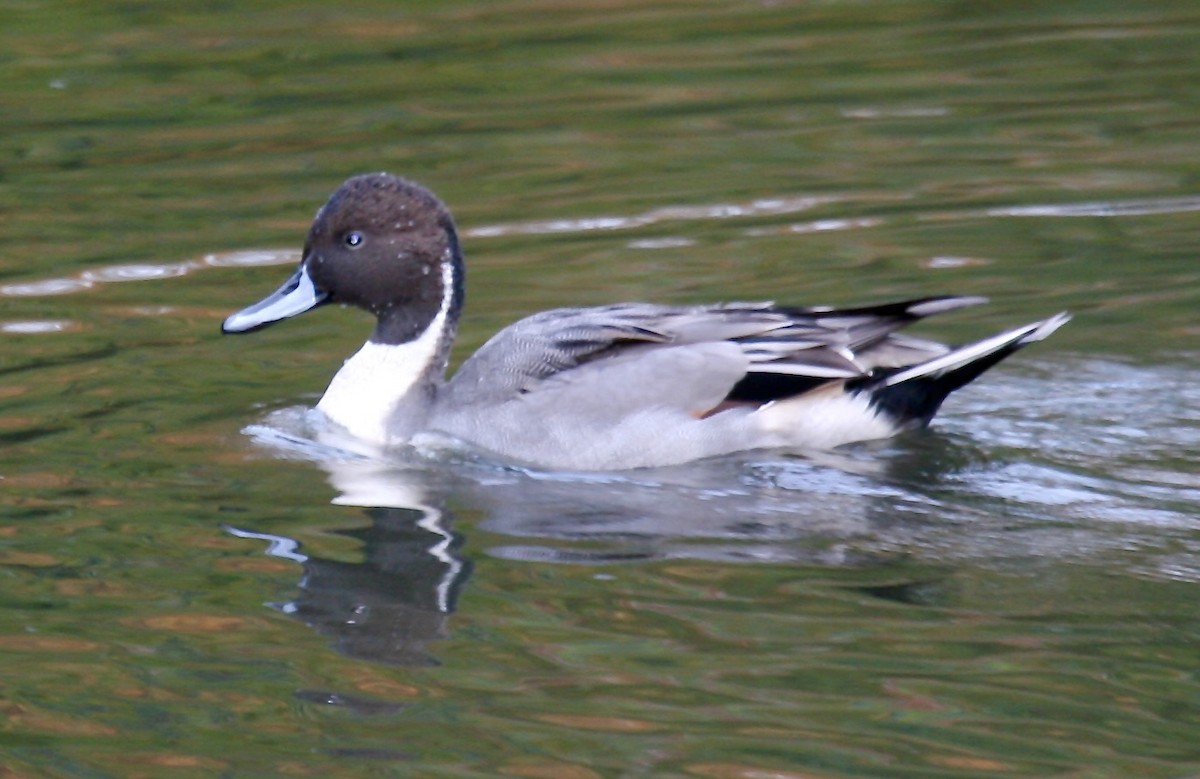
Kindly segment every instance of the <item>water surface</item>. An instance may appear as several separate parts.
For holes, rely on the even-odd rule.
[[[260,5],[189,10],[124,4],[19,4],[0,10],[0,211],[0,773],[16,776],[944,777],[1183,777],[1198,773],[1200,600],[1200,264],[1198,13],[1191,3],[962,4],[906,1],[846,3]],[[346,175],[379,168],[409,175],[436,189],[456,213],[469,262],[468,301],[457,359],[516,317],[544,308],[635,299],[673,302],[772,298],[803,304],[851,304],[933,294],[988,294],[994,303],[923,325],[921,334],[961,341],[1070,308],[1075,321],[952,398],[931,431],[818,457],[763,452],[678,468],[608,475],[527,472],[461,459],[359,460],[312,444],[293,423],[370,326],[361,313],[328,309],[245,338],[220,338],[219,321],[283,280],[314,210]]]

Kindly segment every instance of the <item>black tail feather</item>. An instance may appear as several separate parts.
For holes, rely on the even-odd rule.
[[[893,369],[882,372],[880,376],[854,382],[860,386],[850,388],[868,392],[872,406],[903,425],[916,427],[928,425],[950,393],[964,386],[1016,350],[1009,349],[997,353],[944,375],[915,378],[892,385],[884,383],[887,377],[896,373],[901,369]]]
[[[990,368],[1027,344],[1042,340],[1070,319],[1065,313],[953,350],[948,354],[919,365],[877,371],[870,376],[847,383],[848,391],[868,393],[872,406],[889,416],[901,426],[914,427],[928,425],[950,393],[968,384]]]

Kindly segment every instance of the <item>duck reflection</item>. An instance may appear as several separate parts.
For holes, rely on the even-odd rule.
[[[437,661],[427,650],[428,643],[447,637],[447,623],[472,566],[461,554],[462,536],[452,531],[450,518],[441,508],[419,501],[410,484],[391,483],[392,501],[413,501],[409,506],[380,505],[363,509],[369,524],[360,528],[334,531],[361,542],[362,558],[358,563],[306,555],[294,539],[230,527],[225,528],[234,536],[267,541],[267,554],[300,562],[304,571],[297,596],[291,601],[271,605],[331,638],[336,649],[350,656],[379,662],[407,666],[437,665]],[[350,471],[360,477],[364,471]]]
[[[294,540],[231,527],[231,534],[268,541],[267,553],[300,562],[305,570],[296,599],[276,607],[330,637],[338,650],[355,657],[392,664],[425,665],[436,663],[426,646],[448,636],[448,621],[473,565],[463,553],[464,537],[453,531],[449,503],[475,517],[473,528],[508,539],[481,551],[503,559],[586,565],[678,559],[729,563],[794,564],[814,566],[880,566],[908,556],[906,536],[922,533],[922,516],[931,512],[933,500],[896,482],[883,471],[891,458],[878,452],[803,458],[725,459],[691,464],[687,467],[616,474],[543,473],[469,460],[383,460],[320,448],[306,452],[328,477],[336,505],[361,507],[369,525],[338,532],[362,542],[361,562],[324,559],[306,554]],[[924,481],[940,467],[921,455],[945,449],[935,445],[906,452]],[[260,427],[255,438],[280,449],[279,432]],[[887,589],[891,599],[905,600],[903,581]],[[297,438],[288,437],[289,455],[297,454]]]

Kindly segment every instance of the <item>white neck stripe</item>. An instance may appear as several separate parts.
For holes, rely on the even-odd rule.
[[[446,365],[434,365],[435,361],[444,360],[448,351],[447,332],[453,323],[448,321],[454,298],[455,267],[447,256],[441,266],[443,297],[437,314],[417,338],[401,344],[382,344],[369,341],[342,365],[316,407],[331,420],[344,428],[355,437],[381,444],[407,439],[421,420],[412,417],[425,414],[423,393],[413,391],[432,382]]]

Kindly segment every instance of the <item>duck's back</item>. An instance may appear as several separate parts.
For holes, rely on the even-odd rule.
[[[609,468],[664,464],[787,442],[773,434],[766,434],[751,413],[771,402],[814,392],[827,384],[864,376],[879,365],[906,365],[946,353],[946,347],[935,343],[895,337],[893,331],[925,314],[973,303],[974,299],[957,298],[907,302],[869,309],[831,310],[781,308],[764,302],[697,307],[672,307],[635,303],[593,308],[558,309],[533,315],[501,331],[472,356],[439,392],[429,427],[507,457],[534,463],[553,463],[556,467]]]

